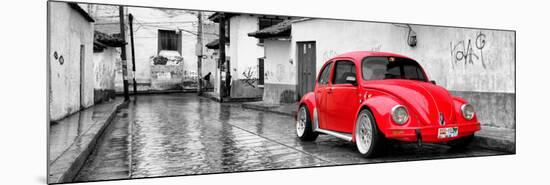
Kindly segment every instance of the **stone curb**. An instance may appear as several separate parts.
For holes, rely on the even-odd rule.
[[[262,111],[279,114],[282,115],[290,116],[294,117],[296,113],[296,111],[289,112],[283,111],[282,111],[275,109],[259,105],[251,104],[242,103],[242,108],[249,109],[257,110]]]
[[[472,145],[487,149],[507,152],[516,154],[515,153],[515,141],[511,140],[476,134],[473,142]],[[244,103],[243,105],[242,103],[242,108],[262,111],[274,113],[282,115],[293,116],[295,115],[295,111],[291,112],[285,112],[277,110],[273,108],[260,105],[252,104],[248,104]]]
[[[515,141],[506,139],[496,138],[488,136],[480,135],[476,134],[473,143],[472,141],[472,145],[487,149],[508,152],[512,154],[516,154]]]
[[[98,123],[93,126],[84,134],[79,137],[69,148],[66,153],[65,153],[54,162],[48,166],[49,170],[48,179],[48,184],[56,184],[63,183],[72,182],[84,164],[84,163],[95,147],[98,141],[101,137],[106,129],[110,124],[116,115],[116,113],[123,107],[128,105],[128,101],[124,101],[119,104],[115,106],[110,114],[107,118],[104,123]],[[76,143],[82,142],[85,143],[84,139],[89,139],[89,142],[83,146]]]

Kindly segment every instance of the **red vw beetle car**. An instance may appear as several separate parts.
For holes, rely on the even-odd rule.
[[[386,139],[391,139],[409,142],[445,143],[452,147],[465,147],[472,141],[474,133],[480,129],[480,124],[477,119],[473,106],[463,99],[452,95],[443,87],[436,85],[434,81],[430,81],[422,67],[413,59],[397,54],[382,52],[359,51],[346,53],[335,57],[325,63],[321,69],[316,81],[314,92],[310,92],[304,95],[300,101],[296,117],[296,134],[301,140],[312,141],[316,139],[319,133],[331,135],[348,141],[355,142],[359,152],[365,157],[372,157],[379,153],[385,145]]]

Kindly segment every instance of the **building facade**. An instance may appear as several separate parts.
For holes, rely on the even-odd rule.
[[[48,5],[49,18],[48,19],[49,36],[48,41],[48,62],[47,67],[48,73],[49,114],[50,120],[58,120],[83,108],[94,105],[93,91],[94,87],[93,58],[94,21],[81,7],[74,3],[50,2]]]
[[[126,49],[130,90],[131,90],[133,85],[132,77],[136,79],[137,90],[142,92],[172,90],[193,90],[197,88],[197,56],[195,52],[197,41],[198,13],[194,11],[163,9],[132,7],[124,7],[124,27],[127,45]],[[87,4],[87,9],[96,21],[95,30],[109,34],[120,34],[120,29],[119,6]],[[117,69],[115,85],[117,92],[122,92],[123,87],[122,78],[122,66],[120,60],[117,64]],[[133,34],[134,47],[135,73],[132,70],[132,57],[131,34]],[[131,14],[133,18],[132,23],[133,30],[130,32],[130,24],[129,15]]]
[[[398,53],[412,58],[418,61],[424,68],[431,80],[435,80],[437,84],[446,88],[453,94],[463,97],[471,102],[476,107],[480,120],[484,126],[488,126],[509,129],[515,129],[515,51],[515,33],[510,31],[413,25],[318,19],[296,19],[291,22],[289,40],[275,37],[266,42],[265,74],[267,90],[269,84],[273,84],[270,93],[265,94],[263,101],[269,103],[283,102],[282,97],[294,90],[297,100],[304,94],[313,90],[316,76],[324,62],[335,56],[346,52],[360,50],[381,51]]]
[[[227,35],[226,40],[226,57],[229,64],[229,75],[230,83],[229,98],[236,99],[261,100],[265,93],[265,62],[267,49],[263,48],[268,41],[261,38],[260,39],[247,35],[250,33],[275,25],[288,19],[288,17],[280,16],[241,14],[227,13],[223,15],[223,19],[226,23],[225,31]],[[208,18],[217,23],[221,20],[221,13],[216,13]],[[226,69],[222,66],[221,79],[226,79],[224,73]],[[221,35],[218,40],[222,38]]]

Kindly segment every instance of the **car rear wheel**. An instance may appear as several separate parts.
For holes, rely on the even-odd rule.
[[[305,105],[301,105],[297,115],[296,126],[296,133],[299,138],[304,141],[313,141],[318,137],[318,133],[313,131],[312,119],[311,119],[309,111]]]
[[[375,157],[383,151],[384,141],[385,139],[383,135],[378,129],[374,117],[370,111],[364,108],[359,114],[356,122],[355,135],[355,142],[358,150],[363,157]]]

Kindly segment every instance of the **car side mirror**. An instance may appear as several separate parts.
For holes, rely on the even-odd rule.
[[[354,85],[357,85],[357,81],[355,76],[347,76],[346,78],[346,82]]]
[[[436,81],[435,80],[431,80],[430,82],[435,85],[436,83]]]

